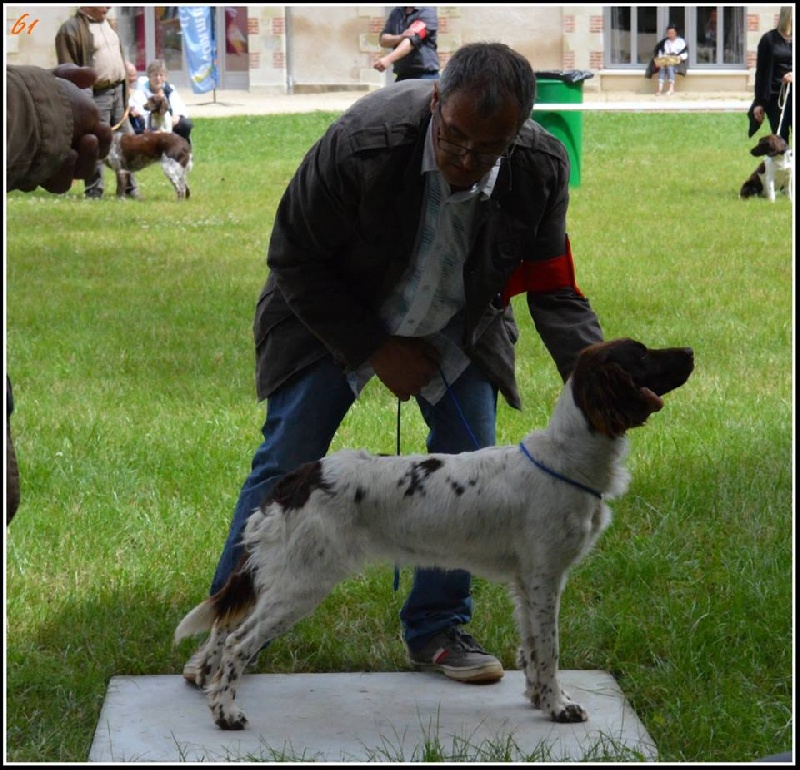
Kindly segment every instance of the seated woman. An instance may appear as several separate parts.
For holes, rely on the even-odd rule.
[[[173,132],[183,137],[191,144],[190,136],[193,125],[187,114],[187,108],[182,98],[174,86],[167,82],[167,74],[165,65],[162,60],[155,60],[147,67],[147,75],[139,78],[135,89],[130,99],[130,108],[131,122],[136,133],[142,133],[149,122],[149,114],[145,106],[154,92],[163,92],[169,102],[172,119],[172,128]]]
[[[665,81],[669,80],[669,88],[668,95],[674,95],[675,77],[677,73],[685,77],[688,57],[688,48],[684,39],[678,35],[676,25],[670,24],[666,31],[666,37],[659,41],[654,50],[654,55],[646,70],[645,75],[649,80],[655,72],[659,72],[658,85],[656,95],[662,95]]]

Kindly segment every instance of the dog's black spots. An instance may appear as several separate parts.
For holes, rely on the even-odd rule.
[[[326,551],[322,548],[321,548],[317,550],[317,556],[320,560],[324,558]]]
[[[456,496],[462,496],[466,490],[465,486],[456,480],[449,478],[447,480],[451,488]]]
[[[444,465],[443,461],[437,458],[429,458],[418,463],[411,464],[403,479],[397,484],[401,487],[404,480],[408,479],[408,485],[404,495],[407,497],[418,493],[424,495],[425,491],[424,484],[425,480]]]
[[[311,494],[316,490],[320,490],[326,493],[331,493],[331,485],[323,478],[322,469],[322,464],[319,460],[301,466],[296,470],[283,476],[274,486],[267,502],[277,502],[287,511],[299,509],[306,504]]]
[[[356,504],[360,503],[365,498],[365,491],[361,487],[357,487],[355,494],[354,501]]]
[[[425,477],[429,476],[443,466],[443,461],[436,458],[428,458],[417,465],[424,473]]]
[[[473,487],[477,485],[477,483],[478,483],[476,478],[470,478],[468,481],[468,485],[471,487]]]

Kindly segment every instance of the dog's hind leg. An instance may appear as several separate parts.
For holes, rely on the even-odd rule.
[[[588,720],[588,716],[582,707],[572,701],[561,688],[558,679],[559,653],[559,640],[558,627],[560,600],[567,574],[540,571],[519,579],[519,588],[522,598],[520,613],[527,612],[527,619],[520,620],[520,632],[523,636],[523,648],[530,643],[526,664],[526,694],[530,686],[532,691],[529,695],[533,703],[557,722],[579,722]]]
[[[187,192],[186,177],[184,169],[178,161],[165,155],[162,158],[161,164],[165,175],[172,185],[175,190],[179,200],[184,199],[188,197]]]
[[[196,654],[197,658],[197,672],[194,679],[194,684],[199,687],[204,687],[208,681],[213,680],[219,670],[226,639],[235,628],[230,625],[221,626],[215,623],[207,640]]]
[[[239,681],[247,664],[263,646],[286,632],[301,619],[310,615],[328,594],[336,581],[327,580],[310,591],[306,585],[286,586],[284,582],[266,589],[251,612],[238,629],[227,637],[216,675],[206,690],[209,708],[218,727],[233,730],[243,729],[247,721],[245,713],[234,702]]]

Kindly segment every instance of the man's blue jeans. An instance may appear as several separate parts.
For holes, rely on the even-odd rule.
[[[268,399],[266,421],[262,431],[264,440],[254,455],[251,471],[242,487],[229,532],[210,590],[212,595],[221,589],[236,566],[241,552],[241,536],[246,522],[253,510],[263,504],[276,480],[306,462],[316,461],[325,455],[337,429],[354,401],[354,395],[341,368],[329,357],[304,370],[282,386]],[[481,447],[494,445],[497,391],[477,368],[471,364],[436,405],[417,399],[421,413],[429,429],[426,445],[429,452],[456,453],[476,449],[470,430]],[[432,569],[416,569],[412,588],[400,614],[406,643],[412,650],[421,647],[432,636],[455,625],[467,623],[471,619],[470,574],[464,571],[447,571]]]

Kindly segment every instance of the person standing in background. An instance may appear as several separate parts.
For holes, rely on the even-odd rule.
[[[440,68],[436,39],[438,26],[438,19],[435,7],[405,7],[394,7],[379,38],[380,46],[387,48],[393,48],[392,52],[379,58],[373,68],[382,73],[394,64],[395,82],[410,79],[438,79]]]
[[[758,43],[755,77],[754,100],[749,110],[750,124],[749,136],[753,136],[763,123],[765,117],[768,119],[771,133],[778,134],[788,143],[792,127],[793,100],[790,92],[793,79],[792,18],[792,6],[785,6],[780,8],[777,27],[765,33]]]
[[[71,63],[81,67],[90,67],[95,71],[97,78],[92,88],[92,96],[100,112],[102,120],[112,126],[119,125],[119,130],[131,134],[133,130],[125,118],[129,97],[128,83],[125,58],[120,39],[106,18],[110,6],[80,6],[74,16],[61,25],[56,35],[55,42],[56,53],[59,64]],[[99,162],[91,179],[85,181],[85,198],[102,198],[104,191],[104,164]],[[134,174],[126,172],[118,172],[117,185],[125,190],[125,197],[140,198]]]

